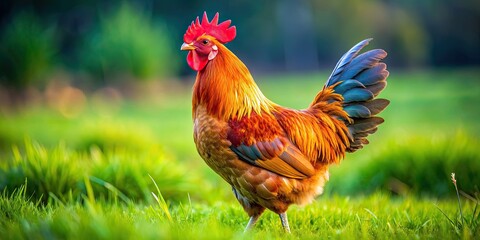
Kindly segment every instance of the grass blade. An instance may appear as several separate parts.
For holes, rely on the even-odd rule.
[[[462,228],[464,224],[464,219],[465,219],[463,214],[461,205],[459,193],[456,180],[455,177],[455,173],[451,173],[451,178],[453,183],[455,187],[458,203],[458,206],[459,210],[462,223]]]
[[[444,215],[454,228],[457,233],[459,233],[458,228],[456,225],[448,216],[441,208],[436,205],[434,206]]]
[[[172,218],[169,210],[168,205],[163,197],[159,188],[156,182],[150,174],[149,176],[153,182],[156,188],[158,195],[156,195],[153,191],[152,194],[153,196],[157,202],[160,208],[164,214],[167,218],[170,223],[173,223],[173,219]]]
[[[94,204],[95,202],[95,198],[93,189],[89,179],[87,175],[85,175],[84,178],[84,182],[87,193],[87,196],[90,203]]]
[[[110,183],[99,178],[92,176],[90,176],[89,179],[94,182],[104,187],[113,193],[115,198],[118,196],[121,199],[126,203],[128,204],[132,203],[132,200],[121,191],[113,185]]]

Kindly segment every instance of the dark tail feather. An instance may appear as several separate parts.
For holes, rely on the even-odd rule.
[[[325,86],[330,86],[338,82],[340,75],[344,70],[344,69],[352,60],[358,53],[361,49],[367,45],[372,39],[370,38],[371,39],[366,39],[360,42],[343,55],[337,63],[326,83]]]
[[[376,116],[389,105],[389,101],[385,99],[374,99],[387,85],[386,80],[389,74],[386,68],[386,64],[381,62],[387,55],[386,51],[379,49],[371,50],[359,55],[360,50],[367,45],[371,39],[367,39],[359,43],[342,56],[325,85],[327,87],[335,85],[334,92],[342,95],[344,99],[342,103],[344,110],[349,116],[351,121],[345,120],[350,134],[350,146],[346,151],[353,152],[362,148],[364,144],[368,144],[367,136],[376,132],[378,125],[384,122],[383,118]]]

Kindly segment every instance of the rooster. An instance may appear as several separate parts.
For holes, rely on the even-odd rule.
[[[194,126],[194,141],[199,154],[212,169],[231,185],[234,195],[250,218],[245,230],[253,227],[266,208],[278,214],[285,231],[290,232],[286,211],[291,204],[305,205],[312,202],[314,198],[322,193],[325,184],[329,178],[328,168],[330,164],[337,163],[344,157],[346,152],[354,152],[368,143],[367,136],[375,132],[377,128],[384,120],[377,116],[389,103],[389,100],[375,98],[386,86],[386,79],[390,73],[386,70],[386,64],[379,62],[387,56],[386,51],[379,49],[369,51],[359,55],[359,51],[368,44],[371,39],[363,40],[342,56],[322,89],[316,96],[308,108],[301,110],[286,108],[272,102],[263,95],[244,63],[224,45],[236,37],[236,27],[231,25],[230,20],[219,23],[219,13],[210,22],[205,11],[201,22],[198,16],[187,29],[181,49],[188,51],[187,62],[192,69],[198,72],[193,88],[192,107]]]

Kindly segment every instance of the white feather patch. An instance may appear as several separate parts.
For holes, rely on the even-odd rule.
[[[215,45],[212,46],[212,51],[210,52],[208,56],[208,60],[211,60],[215,58],[218,53],[218,47]]]

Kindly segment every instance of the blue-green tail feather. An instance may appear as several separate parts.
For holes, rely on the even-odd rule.
[[[376,132],[378,125],[384,121],[382,117],[375,116],[388,106],[389,101],[385,99],[374,99],[386,86],[386,80],[389,74],[386,68],[386,64],[381,62],[387,54],[383,49],[377,49],[368,51],[359,55],[359,52],[368,44],[371,39],[366,39],[357,44],[344,54],[335,67],[332,73],[324,86],[327,87],[334,86],[334,92],[343,96],[343,100],[342,104],[344,109],[348,114],[351,121],[345,120],[349,131],[351,144],[347,150],[351,152],[358,150],[368,143],[367,136],[372,133]]]

